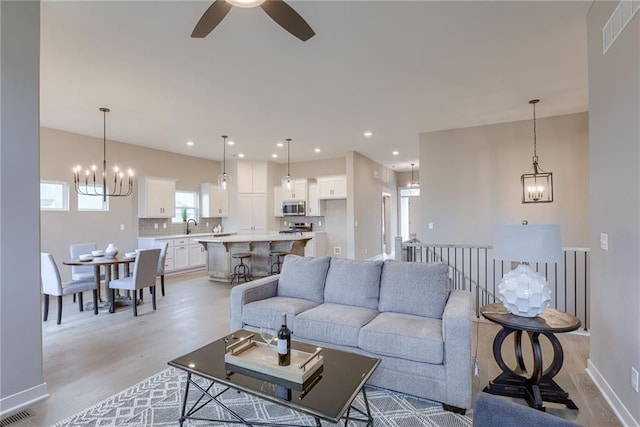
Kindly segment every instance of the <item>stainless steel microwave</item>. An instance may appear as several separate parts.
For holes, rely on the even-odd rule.
[[[284,201],[282,207],[282,211],[284,216],[306,216],[306,205],[305,201]]]

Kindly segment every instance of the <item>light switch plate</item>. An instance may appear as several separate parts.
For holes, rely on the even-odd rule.
[[[604,233],[601,233],[600,236],[600,246],[602,250],[608,250],[608,234]]]

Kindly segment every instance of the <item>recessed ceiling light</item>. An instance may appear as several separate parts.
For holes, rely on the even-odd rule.
[[[399,153],[400,152],[396,150],[392,152],[392,155],[397,156]]]
[[[277,158],[278,156],[278,155],[274,153],[274,154],[271,155],[272,158]]]
[[[281,148],[285,145],[281,142],[279,142],[276,144],[278,148]]]
[[[240,153],[239,152],[238,157],[243,158],[246,156],[242,153]]]
[[[365,138],[366,136],[367,138],[372,136],[372,132],[370,131],[365,131],[364,134]]]
[[[315,147],[314,152],[317,153],[321,152],[321,149],[320,148],[316,148]]]
[[[196,144],[192,141],[188,141],[186,144],[189,146],[193,146]]]
[[[235,142],[231,140],[227,141],[227,144],[232,146],[233,144],[234,146]]]

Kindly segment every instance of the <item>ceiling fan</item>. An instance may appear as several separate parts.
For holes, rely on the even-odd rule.
[[[294,9],[282,0],[215,0],[213,4],[208,8],[202,16],[192,32],[191,37],[196,38],[204,38],[221,22],[233,6],[248,8],[260,6],[273,20],[290,33],[301,40],[306,41],[316,34],[309,25]]]

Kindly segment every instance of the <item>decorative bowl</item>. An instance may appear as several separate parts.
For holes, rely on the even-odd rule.
[[[138,253],[136,252],[126,252],[125,255],[126,258],[134,258],[136,257]]]
[[[91,254],[83,254],[79,255],[79,260],[82,261],[89,261],[93,260],[93,255]]]
[[[102,250],[95,250],[90,253],[95,257],[101,257],[105,255],[105,252]]]

